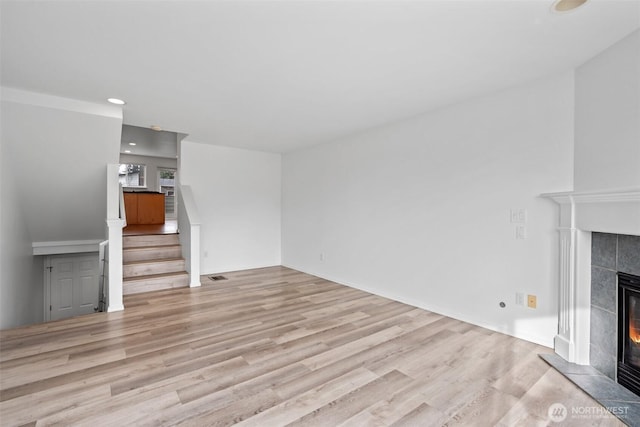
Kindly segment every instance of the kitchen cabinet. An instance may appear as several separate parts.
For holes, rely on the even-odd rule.
[[[150,224],[165,224],[165,195],[161,193],[151,192],[124,192],[124,200],[127,225]]]

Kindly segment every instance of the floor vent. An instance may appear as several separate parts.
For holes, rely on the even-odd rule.
[[[225,276],[219,275],[215,276],[208,276],[209,279],[213,281],[228,280]]]

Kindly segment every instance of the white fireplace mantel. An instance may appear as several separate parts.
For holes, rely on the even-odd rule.
[[[589,364],[591,280],[591,232],[633,235],[640,235],[640,188],[605,190],[589,192],[564,192],[543,194],[542,196],[553,200],[560,205],[560,215],[559,226],[560,240],[559,263],[560,275],[559,279],[558,332],[554,340],[555,352],[568,361],[580,364]]]

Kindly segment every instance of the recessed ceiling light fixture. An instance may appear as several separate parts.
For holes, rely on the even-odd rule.
[[[134,142],[129,142],[128,144],[131,146],[135,146],[138,145]]]
[[[116,98],[108,98],[107,101],[113,104],[120,105],[125,105],[126,103],[126,102],[120,99]]]
[[[131,153],[131,150],[124,150],[124,153]]]
[[[567,12],[575,9],[583,5],[588,0],[557,0],[553,6],[553,10],[557,12]]]
[[[150,128],[151,129],[155,131],[162,131],[162,128],[160,126],[156,125],[151,125]]]

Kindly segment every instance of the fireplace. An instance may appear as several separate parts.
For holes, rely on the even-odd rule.
[[[618,273],[618,354],[617,373],[618,383],[624,386],[631,391],[640,396],[640,276],[633,275],[622,273]]]
[[[560,205],[558,230],[560,239],[558,263],[560,273],[558,283],[558,332],[554,339],[554,351],[566,361],[582,365],[591,365],[613,379],[616,375],[616,314],[617,310],[615,272],[619,271],[640,276],[640,198],[640,188],[627,188],[577,192],[573,191],[543,194]],[[613,272],[613,279],[592,275],[603,272],[592,271],[592,236],[600,233],[623,236],[612,238],[614,255],[605,257],[601,266]],[[591,277],[613,284],[611,292],[608,285],[592,295]],[[627,246],[628,251],[622,253],[618,250],[620,241]]]

